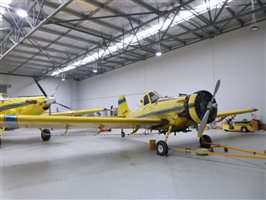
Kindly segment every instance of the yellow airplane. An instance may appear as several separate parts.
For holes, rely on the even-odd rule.
[[[44,96],[21,97],[14,98],[10,98],[4,93],[0,93],[0,115],[14,116],[19,115],[17,116],[32,115],[34,116],[39,115],[43,115],[66,116],[78,116],[90,113],[106,111],[105,110],[104,108],[87,109],[81,110],[76,110],[64,112],[53,113],[45,114],[44,112],[50,110],[51,105],[56,103],[66,108],[70,109],[70,108],[62,104],[56,102],[55,98],[51,97],[48,97],[47,95],[36,79],[35,80],[35,81],[40,89],[44,95]],[[44,141],[48,141],[50,139],[51,135],[50,130],[48,129],[41,129],[41,136]],[[16,125],[15,127],[11,121],[7,126],[0,126],[2,130],[0,132],[0,138],[2,135],[4,131],[12,130],[18,128]],[[1,144],[1,138],[0,139],[0,146]]]
[[[136,133],[141,128],[156,130],[166,135],[165,140],[158,141],[156,145],[157,154],[164,156],[168,154],[168,148],[167,141],[171,132],[185,132],[189,131],[189,126],[194,125],[197,127],[199,140],[201,147],[208,148],[212,142],[210,136],[202,134],[207,123],[213,122],[217,117],[222,118],[233,115],[252,112],[256,111],[256,109],[244,109],[218,113],[215,97],[221,81],[217,81],[213,96],[210,92],[203,90],[196,92],[190,95],[183,95],[176,97],[162,97],[154,91],[150,91],[143,96],[140,108],[134,111],[130,111],[127,104],[125,96],[118,97],[118,115],[109,117],[81,117],[59,116],[51,116],[9,115],[0,115],[0,127],[7,128],[11,127],[26,128],[64,128],[68,129],[70,127],[90,127],[99,128],[99,133],[103,131],[106,128],[117,128],[121,129],[121,137],[125,136],[123,129],[126,128],[133,128],[132,134]]]

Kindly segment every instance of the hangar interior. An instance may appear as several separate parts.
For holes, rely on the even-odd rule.
[[[62,0],[44,1],[32,0],[22,1],[0,1],[1,49],[0,84],[7,85],[7,95],[11,97],[42,95],[33,78],[37,78],[48,96],[52,96],[60,103],[74,109],[117,106],[119,95],[125,95],[130,109],[137,109],[140,105],[140,101],[147,90],[154,90],[164,96],[176,96],[180,93],[189,94],[201,90],[213,91],[217,80],[221,79],[221,85],[216,96],[219,111],[225,111],[246,108],[258,108],[256,113],[236,116],[236,119],[250,119],[254,117],[262,122],[262,127],[266,128],[266,0],[188,0],[184,1],[172,0]],[[147,147],[149,139],[164,139],[163,135],[135,136],[123,138],[115,136],[94,136],[95,130],[73,129],[66,136],[62,136],[63,130],[55,130],[52,139],[49,143],[41,142],[36,130],[20,129],[3,134],[3,147],[1,147],[1,199],[20,198],[48,199],[113,198],[129,198],[133,199],[146,198],[168,198],[185,199],[190,198],[265,199],[265,161],[259,161],[214,157],[195,157],[188,155],[171,153],[169,157],[159,157]],[[216,140],[222,143],[254,150],[266,150],[264,130],[249,134],[217,132],[210,130]],[[179,134],[175,137],[171,135],[170,145],[184,147],[197,145],[196,132],[185,134]],[[66,111],[64,107],[53,104],[51,112]],[[19,8],[27,12],[27,16],[21,17],[17,12]],[[112,133],[120,133],[120,130],[112,130]]]

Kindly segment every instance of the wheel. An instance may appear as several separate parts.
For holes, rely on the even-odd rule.
[[[168,146],[166,142],[161,140],[162,141],[158,141],[156,145],[156,150],[158,155],[162,156],[166,156],[168,154],[168,150],[169,150]]]
[[[49,141],[51,136],[51,133],[49,129],[43,129],[41,133],[41,137],[43,141]]]
[[[228,148],[226,147],[224,147],[224,152],[228,153],[226,152],[228,152]]]
[[[125,137],[125,132],[123,130],[121,133],[121,137]]]
[[[206,149],[210,148],[212,141],[211,137],[207,135],[202,135],[200,139],[199,138],[200,147],[203,148],[208,148]]]
[[[248,131],[247,127],[243,126],[245,127],[241,127],[241,132],[244,133],[248,132]]]
[[[2,141],[1,137],[0,140],[0,146],[1,148]]]

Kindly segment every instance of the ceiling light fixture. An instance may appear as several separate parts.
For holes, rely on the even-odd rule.
[[[160,56],[162,55],[160,43],[159,39],[160,37],[159,33],[157,33],[156,36],[156,42],[155,47],[156,51],[155,55],[159,57]]]
[[[154,35],[163,30],[167,29],[170,24],[170,28],[171,27],[195,17],[195,15],[199,15],[204,13],[215,8],[221,7],[226,0],[212,0],[205,4],[205,2],[195,7],[194,10],[189,10],[179,11],[178,15],[175,16],[175,18],[169,17],[165,21],[152,26],[148,28],[133,35],[129,36],[109,47],[104,49],[99,49],[96,53],[90,54],[80,57],[76,59],[65,67],[54,71],[51,74],[51,76],[57,76],[62,73],[67,71],[72,70],[78,67],[98,60],[98,58],[106,56],[123,49],[123,48],[129,44],[133,46],[134,45],[138,45],[139,41]],[[228,3],[234,0],[228,0],[227,3]]]
[[[28,16],[28,15],[26,11],[22,9],[18,9],[16,12],[18,16],[21,16],[19,17],[24,18]]]
[[[257,25],[256,18],[254,12],[254,0],[251,0],[251,7],[253,12],[252,15],[252,24],[250,28],[250,31],[256,31],[260,29],[261,28]]]
[[[63,81],[67,80],[65,78],[65,74],[63,73],[62,72],[62,76],[61,80]]]
[[[159,57],[160,56],[162,55],[161,51],[157,51],[155,55]]]
[[[93,73],[97,73],[98,72],[97,68],[98,68],[96,61],[93,65]]]

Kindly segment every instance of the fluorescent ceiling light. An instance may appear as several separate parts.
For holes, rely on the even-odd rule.
[[[16,12],[18,16],[21,16],[19,17],[24,18],[28,16],[27,12],[24,10],[20,9],[19,8]]]
[[[165,21],[152,26],[151,27],[139,32],[135,35],[133,35],[129,36],[109,47],[105,49],[100,49],[99,52],[91,54],[87,54],[84,58],[84,56],[78,58],[71,63],[66,66],[66,67],[53,71],[51,75],[56,76],[64,72],[72,70],[80,66],[93,62],[101,57],[103,57],[110,54],[122,49],[129,44],[133,45],[137,45],[139,41],[154,35],[158,33],[161,30],[165,30],[169,27],[168,26],[172,27],[178,24],[188,20],[191,18],[195,17],[195,15],[202,14],[217,7],[221,7],[225,1],[226,0],[210,0],[206,2],[208,3],[203,3],[198,6],[195,7],[194,10],[187,10],[181,11],[174,17],[176,18],[171,17],[165,20]],[[227,3],[231,2],[233,0],[229,0]]]
[[[161,56],[162,55],[161,51],[157,51],[155,55],[157,56]]]

